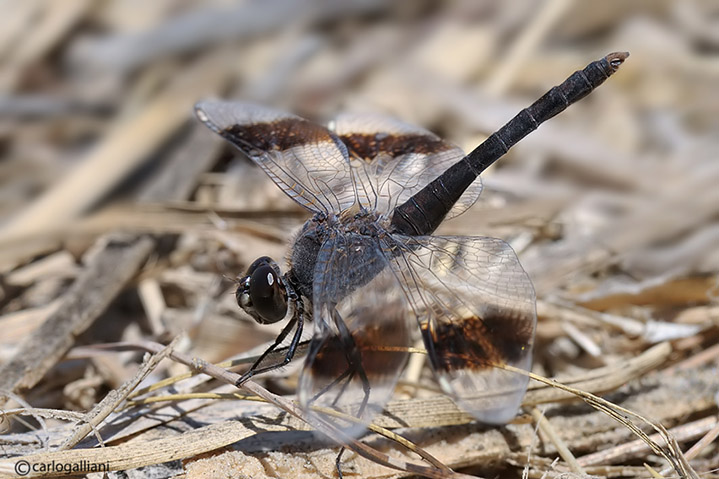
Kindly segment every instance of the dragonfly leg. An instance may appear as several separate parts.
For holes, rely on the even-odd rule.
[[[304,323],[304,312],[302,302],[298,300],[296,312],[277,337],[275,341],[255,362],[248,371],[244,373],[234,386],[240,387],[248,380],[256,375],[265,373],[285,366],[290,363],[294,356],[302,335]],[[285,339],[294,326],[296,328],[295,333],[289,346],[286,354],[282,361],[260,368],[259,366],[269,354],[273,352]]]
[[[344,347],[343,348],[347,362],[350,376],[344,386],[342,391],[337,395],[337,399],[341,396],[345,388],[351,381],[356,373],[358,374],[362,383],[364,394],[363,399],[356,417],[361,417],[369,401],[370,387],[370,383],[362,364],[362,360],[360,352],[351,334],[343,320],[336,311],[333,317],[335,323],[338,329],[339,335]]]
[[[358,373],[363,386],[364,397],[356,416],[361,417],[369,401],[370,387],[369,380],[362,366],[361,356],[358,348],[349,330],[337,311],[333,310],[332,317],[338,331],[337,337],[341,343],[347,365],[346,369],[310,399],[309,403],[313,402],[343,381],[342,385],[331,404],[335,406],[342,396],[344,392],[355,376]],[[316,343],[308,354],[307,361],[312,362],[325,344],[324,342]]]
[[[343,479],[343,476],[341,464],[341,459],[346,449],[343,445],[340,450],[336,458],[335,465],[336,463],[336,468],[338,475],[339,479]]]

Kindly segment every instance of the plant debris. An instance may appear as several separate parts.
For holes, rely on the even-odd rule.
[[[324,123],[341,111],[380,111],[426,128],[469,151],[513,115],[578,68],[612,51],[632,52],[622,70],[596,92],[535,131],[482,176],[486,188],[479,202],[464,214],[443,224],[437,234],[491,235],[509,241],[538,291],[538,320],[533,373],[555,381],[531,381],[521,415],[504,428],[481,425],[440,393],[423,353],[414,354],[394,397],[369,435],[354,442],[323,429],[324,433],[350,448],[341,458],[344,477],[719,477],[719,88],[719,8],[708,0],[676,2],[573,2],[558,0],[413,2],[286,0],[229,2],[45,1],[10,0],[0,6],[0,232],[0,477],[16,477],[17,463],[107,465],[109,478],[131,468],[151,477],[334,477],[338,444],[314,434],[293,402],[298,364],[258,377],[242,390],[231,385],[283,325],[259,326],[234,303],[235,280],[257,256],[283,257],[292,232],[309,217],[249,161],[226,146],[193,117],[192,104],[210,96],[256,101]],[[37,469],[26,477],[57,476],[64,471]]]

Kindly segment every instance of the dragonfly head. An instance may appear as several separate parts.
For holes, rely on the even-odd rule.
[[[260,324],[269,324],[278,322],[286,316],[288,308],[288,300],[287,287],[277,264],[271,258],[264,256],[254,261],[248,269],[245,276],[241,279],[236,292],[237,304]]]

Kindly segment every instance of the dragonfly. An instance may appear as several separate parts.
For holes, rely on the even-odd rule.
[[[486,424],[504,424],[516,415],[527,387],[528,375],[516,372],[530,370],[536,322],[535,292],[513,249],[501,239],[479,236],[445,236],[432,234],[444,220],[458,216],[474,204],[483,189],[479,175],[531,131],[598,87],[618,69],[629,53],[615,52],[578,70],[496,131],[469,154],[425,129],[379,114],[341,114],[325,127],[289,113],[249,103],[218,100],[203,100],[195,106],[196,116],[213,131],[222,136],[258,165],[282,191],[312,214],[291,242],[285,268],[267,256],[255,260],[238,282],[236,296],[239,307],[260,324],[288,321],[275,341],[237,383],[238,387],[254,376],[286,365],[293,359],[308,323],[313,330],[298,382],[298,401],[305,411],[335,425],[351,436],[360,436],[391,397],[419,333],[440,387],[462,408]],[[282,360],[266,365],[268,354],[289,342]],[[327,412],[339,411],[352,421]]]

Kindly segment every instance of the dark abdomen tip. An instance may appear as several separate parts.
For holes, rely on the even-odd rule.
[[[614,73],[619,67],[626,59],[630,55],[629,52],[614,52],[609,54],[605,57],[611,67]]]

